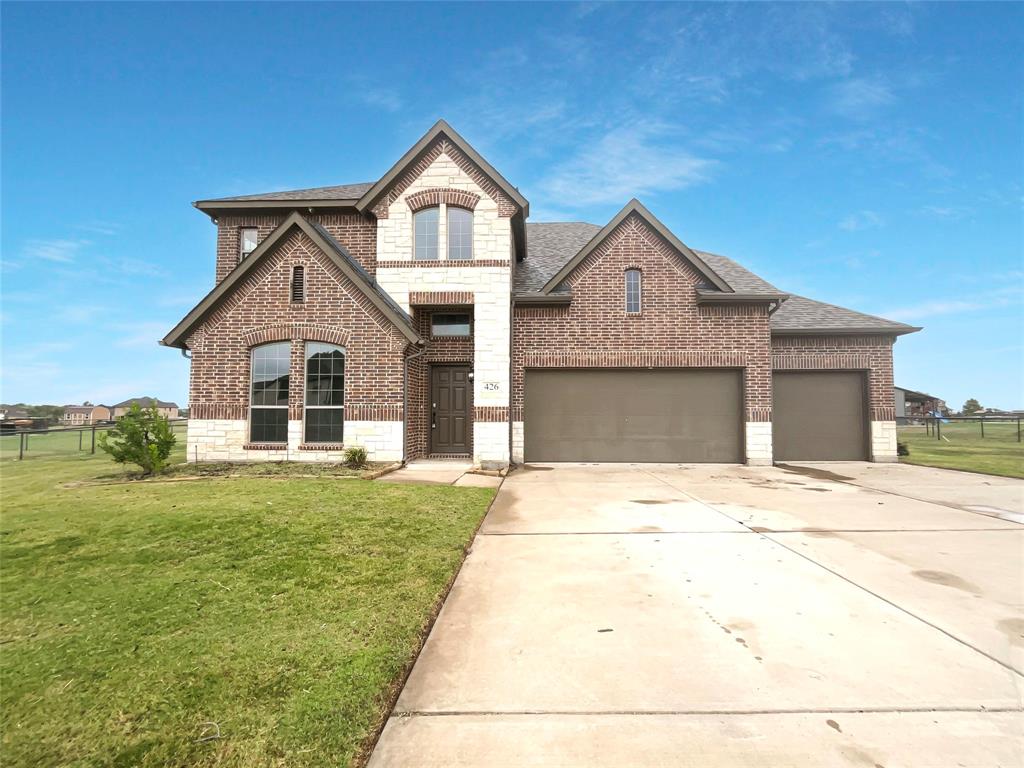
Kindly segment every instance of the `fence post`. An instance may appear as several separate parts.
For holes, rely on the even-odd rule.
[[[1017,419],[1017,442],[1021,442],[1021,419],[1019,416]]]
[[[983,440],[985,436],[984,425],[984,417],[980,417],[981,431],[981,436]]]
[[[95,454],[96,438],[96,426],[94,425],[92,426],[91,443],[91,454]]]
[[[24,453],[25,437],[25,433],[19,433],[19,460],[23,460]]]
[[[936,437],[937,441],[941,439],[941,423],[937,417],[935,422],[936,428]]]
[[[83,447],[83,430],[79,430],[79,449],[77,450],[81,451]]]

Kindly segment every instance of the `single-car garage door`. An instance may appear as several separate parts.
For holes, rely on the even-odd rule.
[[[851,460],[867,460],[866,399],[864,375],[860,372],[778,372],[773,375],[773,453],[776,461]]]
[[[715,462],[738,463],[742,461],[742,384],[739,370],[530,369],[525,375],[525,460],[535,462],[582,461],[615,462]]]

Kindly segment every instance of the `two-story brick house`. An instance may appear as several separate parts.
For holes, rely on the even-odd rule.
[[[579,223],[528,223],[527,199],[442,120],[376,182],[200,201],[194,204],[218,225],[216,287],[161,341],[191,355],[189,460],[340,460],[343,447],[362,444],[376,461],[464,455],[483,467],[526,461],[715,461],[763,464],[785,459],[896,459],[891,350],[896,337],[917,328],[784,293],[725,257],[691,250],[634,199],[603,227]]]

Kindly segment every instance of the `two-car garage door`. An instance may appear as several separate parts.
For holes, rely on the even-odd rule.
[[[597,462],[744,462],[742,372],[735,370],[675,369],[528,369],[525,378],[525,460],[532,462],[586,461]],[[774,373],[773,380],[773,450],[775,461],[860,460],[867,459],[866,383],[863,371],[798,371]]]
[[[743,398],[741,372],[736,370],[622,369],[529,369],[525,376],[525,455],[528,462],[586,461],[601,462],[710,462],[739,463],[743,461],[742,420]]]

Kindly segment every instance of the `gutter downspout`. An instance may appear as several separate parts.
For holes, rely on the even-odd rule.
[[[408,382],[409,362],[415,358],[422,356],[427,351],[425,345],[418,351],[408,356],[404,359],[403,370],[403,434],[402,467],[406,466],[408,457],[409,409]]]

